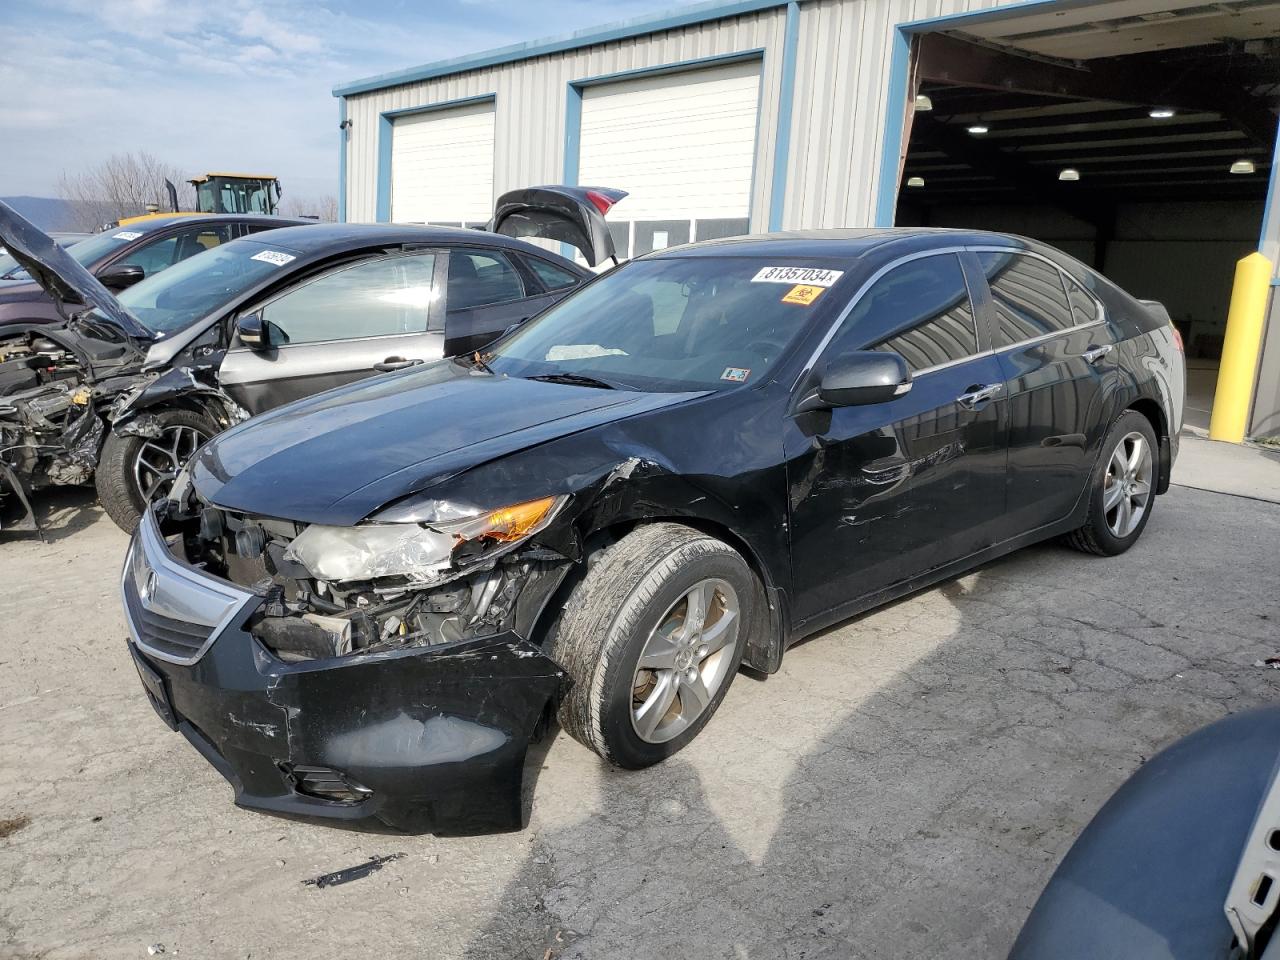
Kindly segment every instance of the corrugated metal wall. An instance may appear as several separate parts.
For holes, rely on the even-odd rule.
[[[348,143],[347,182],[347,220],[368,221],[375,219],[377,189],[379,113],[489,94],[496,95],[494,194],[518,187],[562,180],[564,165],[564,134],[567,91],[569,82],[637,69],[724,55],[754,49],[765,49],[752,207],[752,229],[765,229],[776,135],[785,8],[767,11],[482,69],[349,97],[346,115],[351,121]]]
[[[873,225],[885,126],[891,51],[896,25],[905,22],[1001,6],[1000,0],[812,0],[801,5],[790,163],[783,226],[794,229]]]

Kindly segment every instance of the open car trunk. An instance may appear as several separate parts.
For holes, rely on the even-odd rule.
[[[594,267],[608,259],[618,260],[605,217],[609,209],[628,194],[624,191],[611,188],[545,185],[509,191],[498,198],[489,230],[509,237],[550,239],[568,244],[579,250],[588,264]]]

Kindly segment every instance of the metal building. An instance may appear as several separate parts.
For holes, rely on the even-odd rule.
[[[1136,294],[1165,302],[1186,339],[1194,374],[1211,395],[1236,259],[1256,249],[1280,265],[1280,207],[1276,195],[1276,110],[1280,87],[1280,0],[728,0],[394,72],[336,87],[341,128],[339,206],[342,219],[481,224],[501,191],[539,183],[583,183],[626,188],[632,195],[609,214],[618,248],[631,256],[690,240],[780,229],[925,223],[1009,230],[1052,242],[1099,268]],[[1280,433],[1280,279],[1272,279],[1269,332],[1256,382],[1250,433]]]

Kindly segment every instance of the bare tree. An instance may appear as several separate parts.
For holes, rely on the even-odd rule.
[[[281,198],[280,213],[285,216],[306,217],[313,217],[323,222],[337,222],[337,199],[331,195],[326,195],[319,197],[309,197],[293,196],[287,193]]]
[[[179,169],[145,152],[114,155],[96,166],[75,174],[64,171],[59,180],[59,194],[71,207],[78,226],[84,229],[92,229],[104,223],[145,213],[149,204],[155,204],[160,211],[168,211],[171,207],[164,180],[172,182],[177,187],[180,208],[191,209],[194,205],[194,192]]]

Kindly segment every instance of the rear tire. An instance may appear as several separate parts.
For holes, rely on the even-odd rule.
[[[1159,450],[1154,430],[1146,417],[1137,411],[1127,409],[1113,423],[1104,441],[1102,454],[1092,476],[1088,517],[1083,525],[1063,538],[1067,544],[1080,551],[1100,556],[1113,556],[1123,553],[1136,543],[1149,520],[1156,497]]]
[[[682,749],[701,731],[721,703],[741,663],[757,593],[755,576],[739,554],[723,542],[681,524],[657,523],[640,527],[603,551],[571,594],[550,643],[550,655],[565,668],[575,683],[560,706],[559,721],[569,734],[616,766],[635,770],[654,764]]]
[[[177,472],[199,445],[216,434],[219,430],[208,418],[187,410],[166,410],[152,415],[160,436],[148,437],[108,433],[96,471],[95,484],[99,499],[106,513],[125,533],[133,531],[149,501],[167,495]],[[150,499],[144,495],[143,483],[150,485],[152,493]]]

